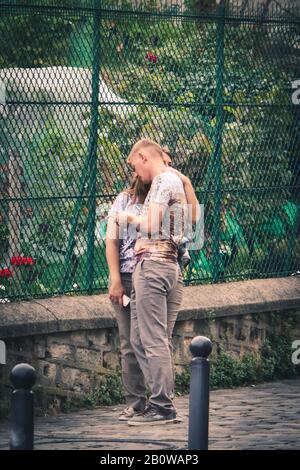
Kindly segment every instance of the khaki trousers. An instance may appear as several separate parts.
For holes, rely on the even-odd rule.
[[[161,261],[145,259],[138,263],[132,277],[133,283],[131,297],[131,343],[141,369],[151,392],[149,404],[163,413],[167,414],[174,409],[172,401],[172,396],[174,389],[174,369],[172,356],[173,348],[171,338],[174,326],[182,298],[183,289],[178,265],[169,261]]]

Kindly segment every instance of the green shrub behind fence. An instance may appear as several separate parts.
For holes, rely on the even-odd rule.
[[[299,46],[300,21],[298,9],[274,3],[271,11],[258,6],[246,10],[226,2],[216,6],[210,1],[202,11],[192,1],[170,6],[170,2],[74,2],[28,2],[0,2],[0,126],[0,281],[2,298],[26,298],[64,293],[99,292],[107,287],[107,269],[104,244],[107,212],[114,197],[129,184],[130,174],[125,160],[133,143],[141,137],[149,137],[170,148],[175,165],[191,178],[200,202],[204,204],[205,238],[203,249],[191,252],[192,261],[185,273],[186,284],[289,275],[300,268],[299,107],[296,89],[300,63]]]

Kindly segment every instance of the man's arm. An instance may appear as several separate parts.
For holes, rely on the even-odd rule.
[[[138,231],[149,234],[154,234],[158,233],[160,225],[163,219],[167,206],[161,204],[155,203],[150,203],[147,214],[143,216],[136,216],[132,214],[125,212],[121,212],[116,218],[117,224],[122,225],[132,224],[136,229]]]

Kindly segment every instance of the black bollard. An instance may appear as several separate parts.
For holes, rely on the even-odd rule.
[[[212,343],[209,338],[202,336],[197,336],[192,341],[190,345],[190,350],[193,356],[191,363],[191,378],[190,385],[189,408],[189,425],[188,448],[190,450],[208,450],[208,433],[209,411],[209,376],[210,364],[208,358],[212,350]]]
[[[36,373],[34,368],[27,364],[22,363],[15,366],[10,373],[10,379],[14,388],[11,398],[10,434],[10,450],[33,450],[34,425],[33,410],[34,412],[33,401],[34,395],[31,389],[36,380]]]

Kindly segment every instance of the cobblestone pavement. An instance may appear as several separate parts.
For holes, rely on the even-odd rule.
[[[210,399],[210,412],[209,449],[300,449],[300,379],[295,379],[230,390],[219,390],[211,392]],[[67,449],[130,450],[187,449],[188,419],[188,395],[174,399],[179,414],[184,418],[180,424],[171,424],[149,427],[129,427],[126,422],[118,422],[118,415],[124,406],[110,407],[100,407],[94,410],[87,410],[73,413],[35,419],[35,449]],[[0,427],[0,449],[8,449],[8,424],[1,422]]]

